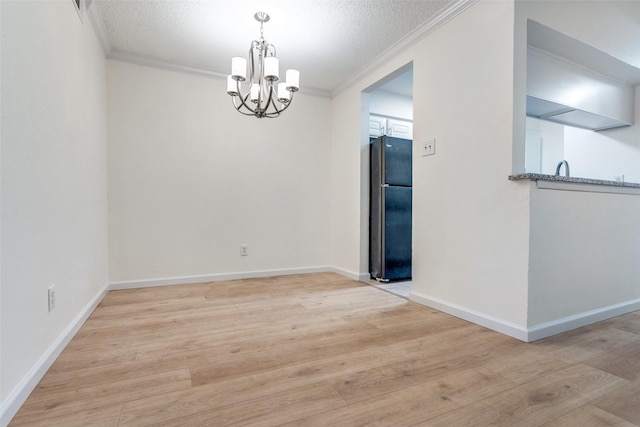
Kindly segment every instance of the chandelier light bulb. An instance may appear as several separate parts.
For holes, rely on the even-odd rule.
[[[286,86],[288,90],[296,91],[299,90],[299,72],[296,70],[291,69],[286,71]]]
[[[260,118],[266,117],[271,118],[277,117],[290,106],[294,92],[299,91],[299,72],[295,70],[286,70],[286,82],[276,83],[280,79],[279,70],[279,61],[276,55],[276,47],[265,40],[263,36],[263,24],[271,19],[266,12],[258,12],[253,16],[260,24],[260,38],[251,42],[247,59],[240,57],[232,57],[232,70],[227,79],[227,94],[231,96],[234,107],[241,114],[253,116]]]
[[[264,72],[266,80],[274,81],[278,80],[279,74],[279,60],[275,57],[268,57],[264,59],[265,72]]]
[[[228,94],[232,96],[236,96],[238,95],[237,88],[237,81],[230,74],[227,78],[227,94]]]
[[[288,103],[290,100],[290,93],[288,89],[287,91],[286,84],[287,83],[279,83],[278,86],[278,98],[279,102],[284,103]]]
[[[260,87],[257,83],[253,83],[250,90],[250,99],[256,104],[259,100],[260,91]]]
[[[233,57],[232,60],[232,76],[234,80],[242,81],[246,80],[246,75],[247,63],[245,58],[239,57]]]

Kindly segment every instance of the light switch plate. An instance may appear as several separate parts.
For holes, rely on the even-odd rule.
[[[436,140],[434,139],[436,138],[425,141],[422,146],[422,151],[421,155],[424,157],[425,156],[435,155],[435,146]]]

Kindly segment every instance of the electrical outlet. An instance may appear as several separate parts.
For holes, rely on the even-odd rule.
[[[240,247],[240,255],[243,256],[248,256],[248,245],[246,244],[241,244]]]
[[[421,154],[424,158],[424,156],[434,155],[435,153],[435,144],[436,140],[435,139],[431,139],[429,140],[424,142],[422,146],[422,150]]]
[[[55,308],[56,301],[55,296],[55,285],[51,285],[48,289],[48,311],[50,312],[54,310]]]

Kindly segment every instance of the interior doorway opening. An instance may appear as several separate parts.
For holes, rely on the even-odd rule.
[[[412,233],[412,187],[413,119],[413,65],[409,63],[367,89],[368,117],[368,134],[369,188],[367,192],[369,212],[368,243],[368,264],[369,280],[372,285],[407,298],[411,291]]]

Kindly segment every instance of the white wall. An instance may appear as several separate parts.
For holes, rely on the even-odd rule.
[[[414,62],[414,134],[417,142],[436,137],[436,156],[422,158],[414,151],[414,295],[441,304],[450,310],[460,309],[468,314],[476,313],[481,323],[516,334],[525,327],[527,306],[526,293],[528,222],[528,204],[525,187],[507,180],[511,167],[513,45],[511,35],[513,31],[513,3],[480,1],[419,45]]]
[[[414,76],[414,142],[436,138],[436,156],[421,158],[414,147],[413,238],[413,299],[453,312],[465,311],[476,319],[511,333],[521,332],[526,325],[528,238],[528,186],[507,181],[511,170],[513,45],[510,37],[513,31],[513,3],[482,1],[473,6],[336,97],[333,102],[334,158],[338,162],[333,183],[335,236],[342,236],[333,243],[334,264],[348,270],[356,269],[366,274],[368,210],[362,200],[366,202],[365,145],[361,135],[361,97],[360,92],[412,60]]]
[[[1,224],[1,326],[2,330],[1,367],[2,423],[16,408],[10,407],[20,390],[29,392],[27,383],[37,374],[35,370],[54,349],[58,341],[77,318],[100,294],[107,281],[107,236],[105,79],[104,58],[88,21],[81,22],[71,1],[1,1],[0,5],[2,24],[2,110],[1,193],[2,201]],[[47,287],[56,285],[56,309],[48,313]]]
[[[533,139],[540,138],[539,153],[531,153],[527,150],[527,155],[532,154],[539,157],[540,164],[537,170],[527,170],[527,172],[538,173],[553,175],[559,162],[565,159],[567,154],[565,151],[564,138],[566,126],[556,123],[535,118],[527,117],[526,122],[527,138],[531,137]],[[571,176],[576,176],[572,167],[574,162],[570,160],[570,166]],[[565,172],[563,167],[560,174]],[[594,132],[582,130],[585,132]]]
[[[566,59],[536,48],[529,47],[527,51],[527,95],[544,100],[554,102],[564,106],[571,107],[629,124],[633,123],[634,119],[633,114],[635,94],[634,85],[617,80],[614,72],[606,76],[591,70],[581,63],[574,63]]]
[[[584,0],[562,0],[550,2],[535,0],[517,0],[516,7],[519,11],[519,25],[523,25],[522,18],[526,29],[526,19],[528,18],[593,47],[635,67],[640,69],[640,44],[632,42],[639,31],[637,19],[640,14],[640,3],[635,1],[619,0],[596,1]]]
[[[369,105],[370,113],[385,116],[407,120],[413,120],[413,101],[411,97],[396,94],[381,90],[376,90],[371,92],[369,98]]]
[[[297,93],[292,106],[278,119],[260,119],[240,115],[234,109],[226,92],[226,80],[155,69],[108,60],[109,210],[109,230],[110,280],[114,282],[329,266],[330,218],[331,143],[330,100]],[[250,256],[240,257],[240,244],[248,244]]]
[[[636,90],[635,126],[621,128],[600,132],[592,132],[565,126],[564,140],[566,157],[570,160],[572,175],[607,180],[613,180],[615,176],[623,175],[626,182],[640,183],[640,86]]]
[[[529,288],[529,325],[534,326],[632,301],[640,298],[640,224],[640,196],[630,195],[537,189],[531,188],[531,250]]]
[[[640,232],[637,219],[640,213],[640,197],[631,195],[581,193],[553,190],[537,190],[534,183],[531,187],[531,225],[528,326],[534,328],[547,324],[564,321],[572,316],[581,316],[590,311],[605,311],[614,306],[633,306],[640,292],[640,271],[634,264],[640,254]],[[579,40],[635,66],[640,67],[640,44],[629,42],[640,38],[640,29],[635,18],[640,16],[640,3],[620,1],[599,2],[583,1],[560,1],[556,2],[518,1],[516,5],[516,25],[515,30],[516,50],[515,76],[518,83],[514,91],[515,103],[524,103],[525,88],[522,84],[526,46],[523,42],[526,38],[526,20],[529,18]],[[608,179],[622,171],[638,171],[638,130],[640,126],[636,126],[597,133],[575,132],[566,127],[564,136],[565,156],[570,164],[572,175]],[[602,168],[585,170],[587,154],[592,165],[601,164]],[[514,151],[524,140],[514,138]],[[639,116],[636,104],[636,123]]]
[[[331,161],[333,172],[331,176],[331,195],[332,199],[331,210],[331,265],[354,277],[368,278],[367,248],[362,246],[363,240],[368,242],[368,189],[361,185],[364,179],[368,184],[368,148],[369,144],[368,131],[368,93],[365,97],[366,102],[360,103],[360,94],[358,90],[350,88],[333,98],[331,111],[332,133]],[[366,123],[363,122],[362,116],[366,116]]]

